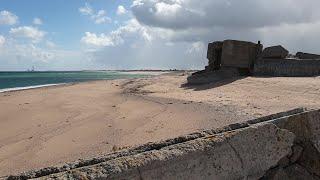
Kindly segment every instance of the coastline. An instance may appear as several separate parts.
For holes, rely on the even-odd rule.
[[[40,85],[30,86],[22,87],[8,88],[0,89],[0,93],[8,92],[19,91],[26,90],[35,89],[47,87],[56,86],[66,85],[68,83],[61,83],[57,84],[48,84]]]
[[[107,80],[102,80],[69,84],[19,91],[13,93],[9,92],[0,93],[0,123],[2,128],[0,132],[0,176],[17,173],[23,171],[56,165],[106,154],[117,150],[188,134],[205,129],[216,128],[254,118],[300,107],[315,108],[320,106],[320,95],[319,88],[320,78],[267,78],[243,77],[233,81],[216,84],[191,87],[182,87],[186,80],[188,73],[173,72],[148,78]]]
[[[34,89],[45,88],[53,86],[57,86],[70,85],[78,83],[82,83],[98,81],[112,80],[119,79],[117,80],[126,79],[131,79],[129,76],[128,78],[124,78],[106,79],[101,79],[89,80],[78,82],[57,83],[49,84],[43,84],[27,86],[19,87],[6,88],[0,89],[0,93],[9,92],[20,91]],[[120,74],[131,75],[145,75],[149,77],[150,76],[156,76],[168,73],[170,71],[142,71],[138,70],[136,71],[109,71],[112,72],[116,72]],[[99,71],[91,71],[94,72],[101,72]],[[105,71],[100,71],[103,72],[107,72]]]

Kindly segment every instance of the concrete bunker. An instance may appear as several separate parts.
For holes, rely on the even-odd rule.
[[[207,57],[209,61],[208,66],[204,69],[208,72],[218,70],[225,68],[233,68],[249,73],[250,69],[252,69],[254,61],[262,51],[262,45],[249,42],[232,40],[227,40],[222,42],[220,41],[209,43],[208,46]]]
[[[217,41],[208,44],[208,49],[207,54],[208,64],[203,71],[199,71],[188,77],[188,84],[200,84],[214,82],[224,79],[240,76],[256,75],[257,76],[296,76],[300,77],[307,76],[316,76],[320,75],[320,55],[301,52],[299,52],[295,55],[291,55],[287,49],[280,45],[268,47],[264,49],[262,44],[260,42],[256,43],[244,41],[232,40],[227,40],[223,41]]]

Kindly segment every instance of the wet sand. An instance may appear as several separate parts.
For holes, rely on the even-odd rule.
[[[185,83],[187,73],[172,73],[149,78],[130,80],[98,81],[12,92],[0,93],[0,176],[37,168],[49,166],[108,153],[123,148],[158,140],[170,138],[203,129],[209,129],[223,126],[228,124],[287,110],[298,107],[320,108],[320,78],[259,78],[255,77],[237,78],[219,83],[200,86],[180,86]]]

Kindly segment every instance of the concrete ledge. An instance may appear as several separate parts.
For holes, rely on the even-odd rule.
[[[54,167],[28,172],[15,176],[10,176],[5,178],[12,179],[27,179],[31,178],[50,179],[166,179],[257,179],[261,178],[270,179],[276,179],[280,177],[284,179],[290,178],[292,174],[304,171],[303,178],[310,178],[319,179],[320,165],[319,144],[320,146],[320,110],[315,110],[307,111],[302,108],[248,121],[244,123],[234,124],[227,126],[223,128],[203,131],[156,143],[151,143],[134,148],[110,154],[102,157],[66,164],[58,167]]]
[[[295,76],[299,77],[312,76],[319,76],[320,74],[320,60],[294,59],[257,59],[254,66],[254,75],[263,76],[289,76],[287,77]]]
[[[91,179],[103,178],[108,179],[240,179],[246,179],[248,178],[257,179],[263,176],[266,171],[277,164],[278,160],[284,157],[291,152],[291,148],[295,135],[287,130],[282,130],[271,124],[266,124],[261,126],[251,127],[229,133],[210,136],[166,147],[159,150],[155,150],[131,156],[115,159],[108,162],[85,168],[79,169],[70,173],[65,173],[54,175],[58,178],[71,178],[78,179],[84,177]],[[262,139],[254,146],[251,145],[256,143],[258,139]]]

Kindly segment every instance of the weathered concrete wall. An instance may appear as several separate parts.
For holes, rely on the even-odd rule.
[[[223,41],[219,41],[213,42],[208,44],[207,57],[209,61],[208,66],[204,69],[209,72],[213,71],[218,70],[222,67],[233,68],[240,68],[249,70],[252,68],[254,60],[261,54],[263,46],[260,44],[256,44],[251,42],[232,40],[227,40]]]
[[[320,75],[320,60],[307,60],[287,59],[259,59],[255,61],[254,70],[254,75],[271,76],[302,76],[300,77],[307,76],[316,76]]]
[[[208,66],[206,66],[205,70],[210,72],[211,71],[217,70],[220,69],[221,65],[221,57],[223,42],[219,41],[217,41],[208,44],[207,56],[208,62]]]
[[[320,55],[308,53],[298,52],[296,53],[296,57],[298,57],[300,59],[316,59],[320,60]]]
[[[221,63],[222,67],[246,68],[250,69],[252,66],[254,61],[257,57],[262,48],[262,45],[259,45],[254,43],[242,41],[229,40],[225,40],[223,43],[222,59]]]
[[[291,111],[277,114],[266,117],[250,120],[244,123],[234,124],[218,129],[203,131],[157,143],[150,143],[136,148],[125,150],[97,158],[66,164],[62,166],[43,169],[38,171],[33,171],[16,176],[10,176],[9,179],[25,179],[29,178],[52,179],[261,179],[319,179],[320,175],[320,110],[306,111],[302,109],[296,109]]]

